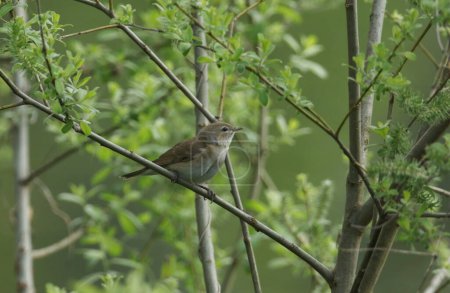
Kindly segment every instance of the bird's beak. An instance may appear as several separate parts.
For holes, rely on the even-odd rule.
[[[237,132],[243,129],[242,127],[237,127],[232,129],[234,130],[232,131]]]

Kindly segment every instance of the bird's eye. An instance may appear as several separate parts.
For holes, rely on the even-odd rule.
[[[224,125],[221,129],[221,131],[225,132],[229,130],[229,128],[225,126]]]

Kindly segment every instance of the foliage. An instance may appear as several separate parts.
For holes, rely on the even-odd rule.
[[[267,190],[265,194],[264,200],[259,199],[249,202],[248,206],[253,209],[262,220],[266,221],[279,232],[288,236],[291,241],[297,244],[312,254],[321,256],[321,261],[326,265],[331,266],[336,256],[337,227],[330,222],[329,215],[332,200],[333,188],[329,180],[323,181],[320,186],[316,187],[309,182],[305,174],[299,174],[296,178],[296,193],[292,193],[275,190]],[[271,260],[269,264],[272,269],[279,269],[283,267],[289,267],[294,273],[300,273],[312,277],[313,283],[310,285],[314,292],[322,292],[327,288],[327,284],[312,271],[305,268],[305,264],[298,262],[288,251],[276,244],[271,245],[279,256]]]
[[[325,49],[314,34],[292,32],[302,25],[302,9],[320,9],[327,5],[336,5],[337,1],[263,1],[238,19],[234,17],[247,8],[247,1],[236,1],[232,4],[222,1],[190,1],[157,0],[154,6],[144,10],[134,8],[131,4],[117,3],[110,24],[126,25],[133,29],[189,88],[195,88],[195,77],[192,70],[193,50],[200,41],[193,35],[194,7],[203,18],[208,43],[203,47],[209,53],[198,61],[209,66],[210,108],[218,104],[224,75],[227,79],[224,119],[246,128],[246,137],[239,137],[232,149],[238,181],[244,185],[253,183],[252,169],[260,157],[257,108],[267,107],[270,133],[267,139],[270,154],[295,143],[297,137],[312,132],[299,119],[272,105],[274,99],[292,99],[294,104],[309,113],[314,110],[313,98],[304,97],[301,76],[311,74],[323,80],[329,76],[325,67],[313,59]],[[67,118],[63,128],[46,118],[47,129],[61,146],[80,146],[83,140],[70,130],[78,126],[86,136],[94,130],[127,149],[150,158],[155,158],[173,144],[193,135],[194,116],[191,104],[152,62],[147,62],[138,48],[120,31],[106,30],[97,32],[95,43],[65,35],[71,25],[61,25],[59,13],[47,11],[26,21],[21,18],[13,18],[3,22],[0,55],[12,58],[12,73],[24,70],[32,82],[30,94]],[[75,251],[84,257],[87,273],[83,279],[67,287],[79,292],[203,292],[200,262],[196,259],[198,242],[192,194],[160,177],[143,177],[131,182],[118,181],[115,177],[137,167],[102,146],[87,143],[82,149],[101,166],[96,170],[89,170],[90,182],[67,184],[67,190],[59,194],[58,199],[74,209],[75,217],[70,224],[71,229],[82,227],[85,232]],[[402,233],[400,239],[408,243],[421,243],[443,256],[448,255],[448,246],[436,244],[442,234],[436,222],[420,217],[426,212],[437,210],[442,202],[428,185],[435,184],[449,171],[450,136],[428,147],[423,158],[411,160],[408,155],[414,142],[415,130],[403,123],[404,117],[390,116],[370,128],[381,140],[372,155],[367,171],[372,187],[388,212],[397,214]],[[374,46],[374,55],[367,58],[363,53],[354,57],[357,72],[356,81],[367,94],[374,94],[377,101],[392,100],[406,117],[424,125],[434,125],[448,118],[450,111],[449,87],[445,85],[436,95],[426,96],[402,72],[404,62],[413,62],[419,58],[410,47],[430,19],[441,25],[440,32],[445,35],[450,12],[444,1],[408,1],[412,4],[404,11],[394,10],[388,14],[392,27],[388,40]],[[263,221],[332,268],[337,252],[338,226],[329,219],[334,190],[329,180],[315,187],[304,174],[297,174],[295,193],[264,186],[261,198],[244,203]],[[312,289],[321,293],[328,287],[325,281],[285,249],[273,243],[274,258],[270,262],[270,269],[288,268],[296,274],[313,277]],[[222,210],[214,214],[213,233],[219,273],[223,273],[232,261],[218,231],[225,222]],[[15,114],[0,113],[0,139],[4,140]],[[210,184],[218,194],[228,193],[227,177],[218,175]],[[9,163],[12,150],[1,144],[0,159]],[[49,283],[45,288],[48,293],[71,292]],[[8,2],[0,8],[0,17],[4,18],[14,6]],[[436,4],[439,12],[435,18]]]

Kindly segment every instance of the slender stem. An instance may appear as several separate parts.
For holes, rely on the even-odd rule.
[[[357,268],[359,252],[357,248],[359,248],[362,236],[361,230],[353,227],[351,224],[352,217],[358,212],[360,207],[363,193],[363,183],[357,169],[354,164],[350,164],[347,177],[344,219],[342,227],[340,240],[338,246],[338,254],[334,273],[335,287],[332,292],[347,292],[350,290]],[[360,95],[360,88],[356,81],[356,65],[354,59],[359,53],[358,13],[356,0],[348,0],[345,2],[347,35],[348,67],[348,105],[349,109],[356,108],[349,116],[349,150],[356,163],[361,162],[363,147],[361,137],[361,117],[360,106],[355,106]]]
[[[450,212],[424,212],[421,216],[421,217],[426,218],[450,218]]]
[[[40,7],[40,0],[36,0],[36,5],[37,9],[38,17],[39,28],[42,45],[42,52],[51,80],[52,85],[56,93],[56,82],[55,78],[50,61],[48,57],[47,45],[46,44],[44,33],[42,25],[42,19]],[[56,95],[58,102],[61,107],[62,110],[67,117],[69,117],[67,110],[65,108],[65,104],[61,97],[57,92]]]
[[[61,36],[61,39],[65,39],[68,38],[82,35],[87,34],[94,32],[105,30],[118,27],[118,24],[112,24],[108,25],[100,26],[98,27],[81,31],[74,33],[68,34]]]
[[[109,29],[114,28],[118,28],[119,24],[109,24],[111,25],[106,25],[86,30],[81,31],[74,33],[68,34],[61,36],[61,39],[65,39],[68,38],[87,34],[95,32]],[[149,28],[134,24],[129,24],[126,26],[132,27],[143,30],[155,32],[159,33],[163,33],[164,31],[160,29],[150,28]]]
[[[228,39],[229,39],[233,36],[235,28],[235,26],[239,18],[243,17],[246,14],[251,10],[257,6],[262,2],[262,0],[258,0],[248,6],[234,17],[231,22],[229,28],[228,35]],[[227,76],[225,72],[224,71],[222,78],[221,87],[221,91],[219,100],[218,113],[217,118],[221,119],[223,112],[224,100],[226,95],[227,81]],[[226,48],[230,49],[229,43]]]
[[[60,251],[76,242],[77,240],[81,238],[84,233],[84,229],[81,228],[77,230],[70,234],[66,237],[46,247],[38,249],[33,250],[32,255],[34,260],[35,259],[43,258]]]
[[[426,47],[426,46],[421,43],[420,42],[419,47],[424,54],[429,60],[436,68],[439,68],[439,64],[436,60],[432,54]]]
[[[30,168],[29,117],[27,109],[22,107],[17,109],[18,118],[13,127],[15,149],[14,150],[16,168],[15,168],[16,228],[16,261],[15,265],[17,292],[24,293],[35,293],[35,286],[33,273],[32,244],[32,229],[31,220],[32,210],[30,198],[31,194],[31,189],[29,184],[23,184],[22,179],[28,176]],[[17,84],[17,89],[21,91],[28,91],[30,84],[23,71],[20,71],[15,74],[15,80]],[[27,0],[19,0],[14,10],[16,17],[21,17],[24,21],[28,21],[28,17],[26,9],[27,5]],[[17,95],[16,99],[25,103],[21,97]]]
[[[428,186],[430,189],[437,193],[446,197],[450,198],[450,191],[434,186],[430,186],[432,185]]]
[[[93,132],[88,136],[88,138],[118,154],[153,170],[159,174],[191,190],[209,200],[215,203],[230,213],[241,219],[251,226],[257,231],[266,235],[296,255],[308,264],[324,278],[331,287],[332,280],[332,271],[315,258],[294,243],[290,241],[249,214],[235,207],[211,191],[206,190],[200,186],[178,178],[176,174],[148,160],[143,157],[116,144]],[[51,109],[27,95],[17,87],[5,73],[1,68],[0,70],[0,77],[16,95],[22,99],[28,104],[45,113],[53,119],[66,123],[65,117],[52,111]],[[79,134],[85,136],[77,123],[74,123],[73,130]],[[85,0],[76,0],[79,1],[87,1]]]
[[[14,108],[24,105],[26,104],[22,101],[16,103],[5,105],[0,107],[0,111]]]
[[[450,277],[448,273],[448,269],[444,266],[442,266],[442,267],[436,270],[434,270],[434,275],[431,279],[427,287],[422,291],[421,292],[428,293],[432,293],[443,292],[440,290],[443,290],[446,286],[450,284]],[[447,258],[446,263],[444,264],[446,264],[450,263],[450,258]]]
[[[241,220],[240,222],[242,231],[243,239],[247,254],[247,258],[249,263],[253,284],[254,292],[258,293],[262,292],[261,285],[260,281],[255,257],[251,241],[250,233],[248,227],[245,222]],[[233,169],[231,161],[227,155],[225,162],[229,178],[230,185],[235,205],[238,209],[243,210],[243,207],[235,178]]]
[[[344,117],[344,118],[339,125],[336,131],[336,135],[339,135],[340,132],[347,119],[349,116],[361,102],[368,93],[372,87],[376,84],[376,82],[383,71],[384,70],[380,69],[370,83],[365,89],[354,106]],[[432,20],[430,20],[426,27],[414,44],[410,51],[413,53],[431,27],[432,25]],[[398,75],[408,60],[405,56],[400,65],[397,69],[393,75],[394,76]],[[387,61],[391,61],[394,56],[396,51],[404,40],[403,38],[396,46],[393,50]]]
[[[212,216],[209,203],[205,201],[201,195],[196,194],[195,199],[195,206],[197,226],[197,233],[199,241],[199,256],[202,264],[205,287],[208,293],[220,292],[220,285],[218,280],[214,252],[214,247],[211,229]],[[196,96],[206,109],[209,103],[208,90],[208,64],[202,64],[198,62],[198,59],[208,54],[202,47],[194,46],[194,61],[196,88]],[[206,125],[208,119],[195,107],[196,124],[197,132]],[[193,33],[201,45],[205,45],[206,41],[204,31],[200,29],[195,24],[192,25]],[[201,23],[203,19],[197,7],[194,7],[194,13]]]

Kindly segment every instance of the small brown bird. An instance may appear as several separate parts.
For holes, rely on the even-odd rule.
[[[231,142],[235,133],[243,128],[236,127],[224,122],[216,122],[206,126],[200,130],[196,137],[179,143],[164,153],[157,159],[152,161],[160,166],[176,173],[181,178],[188,181],[196,183],[204,183],[213,177],[218,171],[224,161]],[[135,176],[142,175],[154,175],[158,173],[146,167],[141,169],[121,176],[123,178],[128,179]]]

